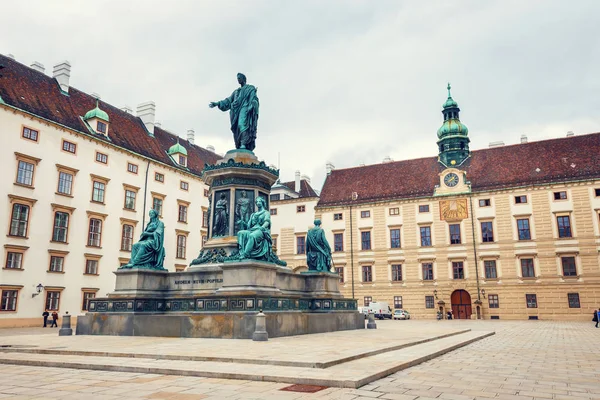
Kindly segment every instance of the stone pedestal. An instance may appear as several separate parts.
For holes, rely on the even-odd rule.
[[[71,315],[67,314],[63,315],[62,325],[60,330],[59,331],[59,336],[65,336],[72,335],[73,331],[71,327]]]
[[[242,261],[240,262],[224,263],[219,266],[223,272],[223,285],[216,292],[217,295],[244,296],[250,295],[257,296],[278,296],[282,294],[280,289],[276,287],[277,275],[277,271],[284,268],[271,263],[252,261]]]

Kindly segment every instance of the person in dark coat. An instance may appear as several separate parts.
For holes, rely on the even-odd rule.
[[[47,324],[48,318],[50,314],[49,314],[48,310],[45,310],[42,315],[43,317],[43,327],[47,327]]]
[[[58,321],[59,316],[57,312],[55,310],[52,314],[52,318],[53,318],[52,322],[51,327],[58,327],[57,321]]]
[[[595,326],[596,328],[600,327],[598,325],[600,321],[600,307],[599,309],[594,311],[593,320],[591,321],[596,322]]]

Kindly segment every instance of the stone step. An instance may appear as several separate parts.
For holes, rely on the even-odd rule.
[[[257,368],[249,368],[247,364],[231,362],[172,360],[161,359],[73,355],[39,354],[0,351],[0,364],[5,364],[52,367],[155,374],[206,377],[228,379],[237,379],[350,388],[357,388],[398,371],[421,363],[494,334],[494,332],[477,331],[459,334],[396,350],[386,352],[334,365],[329,368],[306,368],[293,366],[263,365]]]

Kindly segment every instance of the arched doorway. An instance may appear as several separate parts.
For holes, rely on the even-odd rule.
[[[451,299],[453,318],[458,319],[470,319],[472,314],[471,301],[471,296],[467,291],[463,290],[456,290],[451,294]]]

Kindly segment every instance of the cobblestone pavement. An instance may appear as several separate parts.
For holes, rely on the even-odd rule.
[[[598,352],[600,329],[595,329],[591,323],[536,321],[440,321],[458,328],[470,328],[474,330],[495,330],[497,334],[430,361],[394,374],[357,389],[328,388],[313,394],[279,391],[289,384],[174,376],[2,365],[0,377],[0,399],[49,399],[53,398],[76,399],[167,399],[171,400],[218,399],[369,399],[407,400],[434,398],[452,400],[481,399],[600,399],[600,356]],[[383,321],[379,324],[394,324],[400,330],[407,324],[422,325],[424,330],[436,321]]]

